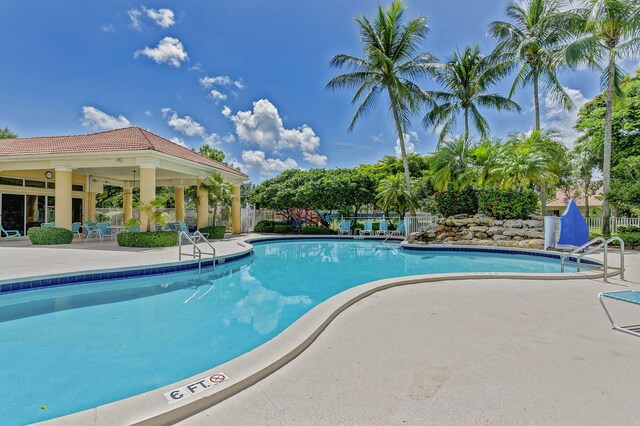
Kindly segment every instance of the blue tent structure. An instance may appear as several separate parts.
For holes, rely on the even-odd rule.
[[[560,225],[559,238],[556,246],[564,248],[577,248],[583,245],[589,241],[589,228],[578,207],[573,199],[570,199],[565,211],[560,219]]]

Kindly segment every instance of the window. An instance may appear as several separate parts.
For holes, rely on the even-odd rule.
[[[84,187],[82,186],[84,185],[72,185],[72,191],[77,191],[82,192]]]
[[[0,185],[20,186],[24,186],[23,183],[23,179],[13,178],[4,177],[0,177]]]
[[[25,180],[25,186],[30,187],[41,188],[45,188],[46,184],[44,181]]]
[[[55,189],[55,183],[53,182],[47,182],[47,188],[50,189]]]

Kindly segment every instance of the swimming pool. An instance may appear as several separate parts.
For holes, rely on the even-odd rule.
[[[0,296],[0,389],[4,397],[0,410],[3,424],[20,424],[48,419],[108,403],[169,384],[214,367],[249,351],[274,337],[319,303],[351,287],[383,278],[445,272],[514,272],[527,273],[560,272],[559,260],[544,257],[471,251],[415,251],[400,249],[398,245],[369,241],[303,240],[254,243],[255,255],[217,267],[210,273],[184,272],[115,281],[105,281],[4,294]]]

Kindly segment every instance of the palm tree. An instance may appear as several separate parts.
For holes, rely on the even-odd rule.
[[[510,92],[509,97],[518,89],[533,85],[533,90],[535,117],[535,130],[540,130],[540,116],[539,93],[541,85],[553,100],[560,103],[565,109],[571,109],[574,105],[558,80],[556,73],[561,51],[575,35],[575,30],[578,20],[575,14],[562,10],[566,3],[562,0],[512,0],[506,10],[506,14],[514,22],[496,21],[490,24],[490,33],[498,41],[494,54],[504,60],[509,60],[515,66],[520,65]]]
[[[412,116],[424,103],[433,103],[431,95],[416,84],[415,80],[430,74],[435,66],[435,58],[427,53],[417,53],[419,44],[427,35],[426,17],[421,17],[405,22],[406,8],[400,0],[395,0],[385,10],[379,4],[375,19],[371,21],[363,15],[355,19],[359,27],[364,58],[341,54],[334,56],[330,62],[332,66],[339,68],[344,66],[350,68],[351,72],[335,76],[327,83],[327,88],[333,90],[345,88],[353,88],[357,90],[351,103],[359,103],[348,130],[353,129],[357,121],[373,109],[381,93],[386,92],[389,102],[389,109],[394,121],[401,151],[407,192],[411,193],[411,183],[404,138]]]
[[[223,177],[218,173],[215,174],[210,176],[201,183],[200,187],[207,190],[209,195],[209,200],[207,200],[213,204],[213,221],[212,225],[216,227],[216,219],[218,208],[228,208],[233,198],[231,187],[231,184]],[[197,202],[201,202],[201,200],[197,200]]]
[[[433,92],[435,98],[444,101],[426,114],[423,120],[425,126],[443,127],[440,133],[439,144],[443,141],[455,124],[458,115],[462,112],[464,119],[464,136],[469,139],[469,118],[473,120],[474,126],[483,138],[489,137],[489,125],[478,109],[479,106],[495,109],[499,111],[520,111],[520,106],[510,99],[495,93],[487,93],[490,88],[506,75],[508,68],[507,64],[495,60],[495,56],[482,56],[480,49],[480,45],[475,46],[467,46],[464,52],[455,51],[450,59],[436,73],[437,80],[443,86],[445,91]]]
[[[606,89],[606,100],[603,161],[603,191],[605,195],[603,203],[603,223],[602,234],[610,235],[610,206],[606,196],[610,189],[611,179],[611,161],[612,117],[614,97],[622,95],[621,84],[623,73],[617,62],[622,59],[636,56],[640,48],[640,12],[638,2],[633,0],[588,0],[586,6],[578,11],[578,15],[582,17],[584,28],[587,34],[570,45],[566,50],[566,60],[568,64],[573,65],[584,63],[593,66],[598,66],[604,71],[601,80]]]
[[[151,232],[151,223],[154,222],[163,227],[170,218],[168,214],[163,211],[167,200],[161,197],[157,197],[148,202],[136,201],[134,208],[147,217],[146,226],[146,232]],[[132,218],[125,224],[127,228],[141,227],[141,221],[137,218]]]
[[[535,130],[530,133],[516,133],[511,135],[509,139],[503,146],[498,155],[497,165],[492,171],[495,181],[505,188],[525,188],[533,186],[537,187],[539,191],[542,214],[546,214],[546,196],[548,188],[553,190],[565,168],[567,157],[567,150],[561,142],[559,134],[554,131],[545,131]]]
[[[376,198],[378,203],[383,209],[386,212],[390,210],[395,210],[403,219],[407,209],[415,206],[415,198],[412,194],[408,192],[404,183],[402,174],[391,175],[381,180],[377,188],[377,192],[378,194]]]
[[[574,150],[572,161],[572,168],[578,180],[582,185],[583,194],[585,198],[585,217],[589,218],[590,214],[589,197],[592,193],[592,181],[593,171],[597,166],[599,156],[590,151],[577,146]]]
[[[472,149],[470,154],[473,159],[472,180],[478,188],[490,186],[492,181],[492,170],[498,165],[499,155],[501,148],[500,140],[495,140],[485,139],[478,144]]]
[[[445,190],[450,189],[457,190],[471,183],[472,169],[472,154],[473,145],[471,141],[463,136],[457,138],[445,140],[439,148],[433,155],[431,167],[434,190]]]

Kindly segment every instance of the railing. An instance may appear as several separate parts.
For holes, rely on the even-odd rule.
[[[586,256],[601,248],[604,248],[603,256],[604,256],[603,266],[604,272],[604,281],[608,282],[609,269],[620,270],[620,278],[624,281],[624,273],[625,269],[624,264],[624,241],[618,237],[612,237],[607,240],[602,237],[597,237],[561,257],[561,272],[564,272],[565,268],[564,267],[566,259],[572,257],[576,259],[577,268],[577,272],[580,272],[581,266],[581,259]],[[620,264],[619,268],[609,267],[608,262],[608,246],[612,241],[617,241],[620,245]],[[591,245],[599,241],[598,245],[593,246]]]
[[[179,260],[182,260],[182,256],[188,256],[198,260],[198,273],[201,274],[202,264],[202,255],[211,255],[213,262],[213,269],[215,269],[216,257],[215,249],[202,233],[201,235],[200,231],[193,232],[192,236],[183,231],[180,231],[178,239],[179,249]],[[183,239],[187,240],[193,249],[192,253],[187,253],[183,252]],[[212,252],[204,252],[196,245],[200,242],[204,242],[211,248]]]
[[[420,228],[428,225],[434,223],[435,217],[431,214],[427,213],[414,216],[405,216],[405,226],[406,234],[408,237],[411,233],[419,231]]]
[[[610,217],[610,228],[612,233],[618,233],[618,226],[635,226],[640,227],[640,218],[616,217]],[[602,218],[587,218],[586,220],[590,230],[595,232],[599,232],[602,228],[603,220]]]

